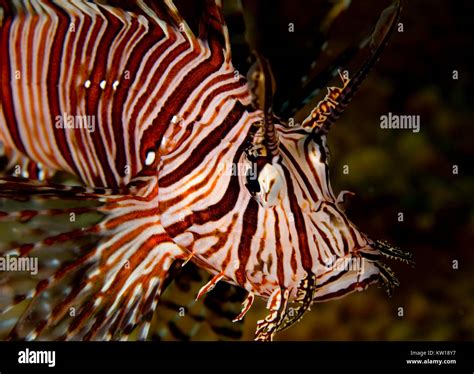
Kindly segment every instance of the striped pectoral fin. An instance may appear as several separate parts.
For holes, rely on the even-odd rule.
[[[151,240],[140,244],[138,251],[123,262],[119,261],[117,270],[113,270],[105,264],[98,265],[100,290],[89,300],[83,306],[75,324],[69,327],[67,338],[71,338],[86,332],[82,337],[86,340],[101,339],[126,340],[131,335],[140,340],[146,339],[149,335],[151,320],[167,278],[169,270],[174,261],[181,256],[182,252],[175,244],[166,239]],[[89,282],[93,283],[97,281],[96,277],[90,277]]]
[[[92,238],[96,233],[92,225],[103,219],[104,215],[98,211],[99,201],[104,195],[105,190],[73,186],[56,185],[28,179],[12,177],[0,178],[0,232],[0,254],[15,256],[28,256],[33,252],[52,244],[72,242],[82,240],[88,236]],[[53,250],[50,255],[56,254]]]
[[[107,261],[99,261],[101,252],[113,251],[114,239],[110,238],[77,259],[60,267],[52,274],[38,282],[35,289],[27,295],[32,300],[23,312],[9,335],[11,339],[24,339],[49,338],[69,340],[93,340],[126,339],[132,332],[137,339],[147,339],[151,320],[170,267],[180,251],[173,243],[166,241],[152,244],[155,249],[149,253],[154,256],[145,262],[139,257],[148,257],[143,253],[121,260],[114,266],[107,266]],[[141,246],[142,251],[151,250],[144,242]],[[31,326],[31,319],[36,322]],[[108,257],[117,253],[112,252]],[[63,297],[57,298],[58,293]]]
[[[18,271],[0,272],[0,283],[5,296],[1,298],[0,311],[0,335],[12,339],[126,339],[130,333],[141,339],[147,338],[151,319],[173,262],[186,256],[185,252],[172,241],[161,225],[155,202],[152,197],[121,195],[109,196],[105,190],[80,187],[46,185],[30,181],[23,183],[14,178],[3,181],[0,191],[0,209],[3,213],[1,225],[13,224],[22,234],[10,239],[2,235],[0,253],[15,260],[21,258],[37,261],[35,271],[30,273]],[[46,205],[37,211],[22,210],[14,205],[19,199],[18,204],[36,202],[35,206],[44,201]],[[50,203],[57,207],[47,207]]]
[[[48,327],[48,317],[55,305],[61,301],[72,284],[78,283],[90,267],[93,254],[93,249],[101,238],[99,230],[94,226],[105,217],[97,211],[99,196],[81,187],[57,186],[19,178],[0,179],[0,255],[4,261],[12,264],[0,272],[0,282],[2,286],[2,297],[0,303],[0,336],[23,339],[37,336],[36,329],[42,330]],[[56,337],[52,331],[50,337]]]
[[[153,257],[145,267],[131,259],[128,265],[127,260],[121,261],[113,268],[98,260],[101,251],[111,250],[113,240],[109,239],[73,261],[62,265],[49,276],[40,280],[33,291],[27,295],[32,301],[25,306],[8,337],[12,339],[105,340],[125,340],[133,333],[135,339],[147,339],[151,320],[171,264],[178,255],[174,244],[167,242],[153,243],[157,251],[152,251]]]
[[[0,337],[4,338],[8,336],[12,339],[35,339],[42,330],[48,330],[42,338],[49,339],[54,339],[63,334],[51,324],[51,313],[63,300],[66,295],[79,291],[80,287],[85,285],[80,281],[92,267],[91,261],[94,255],[93,249],[100,237],[91,230],[83,230],[79,228],[52,236],[45,236],[43,230],[36,229],[36,226],[54,227],[55,231],[62,225],[58,221],[59,217],[46,217],[50,222],[55,220],[56,224],[45,224],[44,217],[38,216],[23,222],[20,226],[17,222],[14,226],[19,231],[11,231],[16,247],[3,241],[7,239],[2,237],[1,250],[3,259],[10,264],[9,268],[0,272],[0,282],[2,286],[2,296],[0,304]],[[8,226],[9,222],[3,221],[0,225],[3,231]],[[33,226],[30,230],[27,226]]]

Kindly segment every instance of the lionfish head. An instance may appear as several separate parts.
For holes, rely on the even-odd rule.
[[[241,157],[245,172],[240,182],[258,205],[258,216],[269,231],[261,240],[276,248],[275,254],[282,253],[282,260],[274,267],[273,288],[264,291],[269,298],[268,308],[274,311],[270,318],[260,321],[256,338],[267,339],[270,331],[280,331],[299,321],[314,302],[337,298],[352,292],[363,290],[373,283],[380,281],[389,295],[399,283],[391,269],[380,260],[385,257],[413,264],[411,255],[391,246],[385,242],[372,240],[358,229],[346,216],[343,205],[345,195],[351,192],[343,191],[336,197],[332,190],[329,178],[329,150],[327,146],[327,135],[330,127],[340,115],[377,59],[399,15],[400,7],[400,3],[384,11],[371,40],[372,53],[358,72],[350,79],[339,72],[343,87],[329,87],[325,97],[300,125],[289,126],[274,116],[264,96],[262,100],[262,119],[249,132],[248,145]],[[265,59],[258,57],[262,77],[270,70]],[[266,77],[267,88],[273,78]],[[295,309],[287,306],[291,303],[296,304]],[[256,275],[254,282],[260,280]]]
[[[281,253],[281,262],[274,267],[273,281],[279,285],[261,292],[271,298],[268,305],[272,305],[272,296],[278,298],[279,308],[286,291],[288,296],[284,302],[297,304],[295,308],[286,308],[281,313],[276,331],[280,331],[298,321],[314,302],[337,298],[352,292],[365,289],[368,285],[380,281],[390,295],[398,282],[393,273],[380,259],[384,256],[412,263],[411,255],[392,247],[384,242],[371,240],[354,225],[345,214],[343,204],[347,191],[343,191],[336,197],[333,192],[329,178],[329,153],[326,128],[312,121],[315,116],[311,115],[301,126],[289,127],[279,123],[274,125],[272,120],[267,119],[257,124],[249,134],[249,145],[241,157],[245,172],[240,179],[240,184],[258,205],[257,217],[261,218],[261,223],[269,232],[260,239],[267,246],[275,246],[275,254]],[[255,274],[254,282],[261,280],[253,268],[248,271],[249,276]],[[262,331],[269,328],[260,326]]]
[[[249,146],[242,155],[241,160],[244,172],[240,182],[244,186],[248,193],[258,204],[260,215],[272,216],[281,221],[275,228],[274,236],[280,239],[287,238],[290,248],[282,246],[283,250],[297,254],[302,266],[293,278],[292,286],[296,290],[306,276],[317,276],[313,300],[322,300],[341,296],[352,291],[362,289],[381,278],[389,291],[398,283],[388,268],[380,262],[381,254],[410,262],[409,256],[383,242],[371,240],[354,225],[346,216],[343,205],[345,196],[351,192],[343,191],[336,197],[332,189],[329,178],[329,152],[326,133],[319,128],[308,128],[303,125],[291,128],[281,124],[267,126],[261,121],[249,135]]]

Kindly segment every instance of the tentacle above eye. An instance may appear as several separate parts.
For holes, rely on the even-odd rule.
[[[351,100],[372,68],[378,60],[384,48],[387,44],[391,34],[395,28],[401,12],[401,1],[396,1],[395,3],[383,11],[372,35],[367,40],[371,50],[370,54],[360,68],[350,79],[340,73],[343,84],[343,88],[332,87],[328,89],[328,93],[325,97],[302,123],[302,127],[324,134],[328,132],[332,124],[340,117]]]

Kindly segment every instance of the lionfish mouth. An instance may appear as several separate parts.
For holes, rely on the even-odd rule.
[[[366,268],[362,267],[357,275],[357,281],[349,284],[347,288],[341,289],[336,293],[328,293],[320,295],[321,290],[333,281],[344,277],[351,278],[351,270],[342,271],[322,283],[318,282],[315,274],[310,274],[302,279],[298,287],[296,297],[290,306],[283,311],[280,318],[280,322],[274,332],[280,332],[290,327],[301,320],[306,313],[311,310],[312,303],[336,297],[341,297],[356,290],[366,289],[369,285],[380,281],[389,296],[391,296],[395,287],[400,284],[393,271],[387,265],[380,261],[380,256],[365,252],[359,252],[359,256],[355,257],[359,259],[361,264],[365,263]],[[413,266],[415,265],[412,254],[393,247],[383,240],[371,243],[370,247],[379,252],[379,254],[389,259],[394,259]],[[365,276],[361,278],[360,271],[366,272]]]

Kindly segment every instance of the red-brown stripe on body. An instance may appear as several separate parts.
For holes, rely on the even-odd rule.
[[[8,126],[9,134],[15,147],[26,156],[27,152],[21,138],[14,110],[15,107],[13,94],[10,85],[9,85],[12,80],[11,69],[10,54],[5,52],[10,50],[11,43],[10,32],[12,26],[14,14],[13,10],[8,1],[4,0],[0,3],[3,10],[3,14],[2,27],[0,35],[0,48],[2,52],[0,55],[0,80],[1,100],[3,112],[5,119],[5,125]]]
[[[193,92],[202,80],[210,75],[220,69],[224,61],[222,51],[222,46],[211,39],[209,42],[210,55],[209,59],[204,60],[200,65],[196,67],[187,74],[176,88],[171,96],[167,100],[160,111],[159,115],[154,119],[151,127],[145,131],[143,136],[145,140],[140,147],[140,153],[143,159],[146,158],[146,152],[150,149],[157,148],[157,143],[154,144],[147,139],[160,139],[163,134],[160,130],[160,136],[154,135],[159,127],[163,128],[163,124],[169,124],[172,119],[183,105],[189,96],[189,92]],[[183,69],[196,55],[190,54],[186,60],[181,61],[178,65],[174,67],[174,72],[170,74],[172,76]],[[161,96],[162,91],[157,94]],[[166,83],[163,88],[165,90]],[[167,66],[167,64],[162,65]]]
[[[233,109],[222,123],[218,124],[206,140],[196,146],[189,154],[187,162],[176,170],[174,173],[167,175],[159,179],[159,185],[162,187],[167,187],[177,182],[184,176],[188,174],[203,162],[204,158],[208,155],[210,151],[216,148],[220,144],[223,137],[226,134],[238,123],[246,109],[241,103],[236,102]]]
[[[258,215],[258,204],[255,200],[251,199],[248,204],[247,208],[243,215],[243,227],[238,248],[238,256],[239,264],[238,268],[235,272],[235,276],[238,283],[243,287],[246,285],[246,269],[251,253],[251,243],[254,235],[257,229]]]
[[[139,155],[142,160],[146,160],[146,153],[150,150],[157,149],[160,141],[174,113],[173,113],[167,122],[157,120],[160,117],[155,117],[152,121],[151,126],[146,129],[143,135],[141,142],[137,145],[135,139],[131,136],[131,148],[134,149],[139,148]],[[189,46],[187,43],[183,42],[175,46],[177,47],[169,53],[157,69],[151,82],[151,85],[156,85],[170,64],[177,60],[178,56],[188,50]],[[154,99],[150,100],[148,95],[144,94],[141,99],[144,106],[145,104],[149,115],[153,110]],[[137,125],[136,120],[138,114],[136,111],[131,117],[135,119],[130,122],[130,134],[135,134]],[[156,97],[160,98],[168,86],[172,77],[170,77],[160,88]],[[143,108],[138,104],[135,109],[140,112]],[[160,107],[160,112],[167,109]],[[188,61],[193,61],[188,56]]]
[[[129,89],[132,84],[139,86],[144,86],[146,76],[137,73],[142,66],[142,61],[137,58],[129,58],[122,73],[127,72],[129,79],[117,76],[117,80],[120,82],[114,96],[111,109],[112,117],[112,123],[117,124],[121,124],[113,127],[114,135],[114,139],[117,145],[117,149],[115,165],[120,175],[124,172],[127,158],[125,154],[127,147],[121,133],[121,129],[125,127],[123,120],[123,109],[130,94]],[[158,27],[151,27],[149,36],[143,37],[131,51],[131,56],[143,56],[154,46],[162,41],[164,34],[163,30]],[[143,67],[143,71],[151,71],[153,64],[163,52],[171,46],[175,40],[173,33],[164,44],[153,53]],[[138,114],[138,109],[143,107],[147,101],[153,99],[144,94],[138,100],[136,107],[137,111],[132,113],[129,119],[130,132],[133,134],[136,124],[136,117]],[[133,156],[131,159],[131,171],[132,175],[136,174],[139,170],[139,166]],[[136,146],[135,136],[130,136],[130,149],[134,149]],[[118,75],[118,71],[114,74]],[[118,51],[122,48],[118,48]]]
[[[291,176],[286,168],[283,168],[285,175],[287,184],[289,203],[290,201],[291,213],[293,214],[295,225],[298,229],[298,246],[301,256],[302,265],[305,270],[310,273],[313,266],[313,262],[311,254],[309,249],[308,238],[306,226],[302,214],[300,206],[298,204]]]
[[[63,115],[61,108],[58,88],[60,84],[61,64],[65,39],[70,22],[68,15],[60,7],[53,3],[48,1],[46,4],[54,11],[58,18],[58,23],[51,49],[50,58],[48,62],[48,71],[46,80],[47,84],[47,91],[49,106],[51,117],[51,124],[56,123],[56,117]],[[55,141],[63,157],[70,168],[77,174],[78,171],[71,155],[71,148],[66,138],[65,129],[58,129],[54,133],[55,137]]]
[[[280,227],[280,222],[278,214],[274,214],[275,220],[275,243],[276,249],[275,251],[277,263],[276,269],[278,282],[280,286],[284,286],[286,282],[285,281],[285,274],[283,260],[284,262],[284,250],[281,244],[281,233],[286,231]]]

